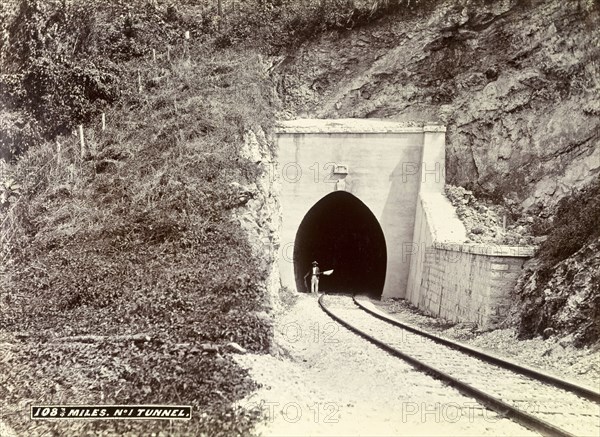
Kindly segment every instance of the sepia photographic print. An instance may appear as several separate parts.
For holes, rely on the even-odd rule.
[[[0,0],[0,437],[41,436],[600,436],[600,1],[585,0]]]

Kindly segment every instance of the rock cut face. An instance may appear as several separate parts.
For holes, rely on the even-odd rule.
[[[346,293],[361,293],[377,298],[381,297],[385,281],[387,254],[385,238],[379,222],[366,205],[351,193],[339,191],[325,196],[310,209],[302,221],[296,235],[294,251],[294,267],[297,290],[305,291],[304,276],[311,268],[312,261],[317,260],[322,271],[335,269],[331,276],[321,276],[319,291]]]
[[[447,125],[446,148],[447,181],[535,213],[552,207],[573,189],[587,185],[600,171],[600,26],[600,3],[586,0],[506,1],[493,2],[473,0],[467,2],[445,1],[435,3],[414,14],[405,13],[387,17],[367,26],[340,34],[326,34],[305,45],[279,72],[279,89],[288,110],[303,117],[328,118],[387,118],[404,121],[440,121]]]

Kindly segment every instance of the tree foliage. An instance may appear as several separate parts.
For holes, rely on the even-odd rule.
[[[12,15],[3,10],[7,37],[0,48],[0,107],[2,111],[0,123],[11,125],[2,135],[0,154],[4,159],[13,159],[36,143],[68,132],[78,124],[85,123],[117,99],[119,92],[117,69],[108,61],[97,56],[96,43],[98,39],[94,8],[79,2],[47,2],[36,0],[22,0]]]

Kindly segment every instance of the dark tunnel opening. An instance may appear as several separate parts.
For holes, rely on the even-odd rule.
[[[318,261],[320,269],[324,271],[334,269],[332,276],[321,276],[319,285],[320,291],[331,293],[355,293],[366,294],[377,299],[381,297],[385,281],[387,256],[384,234],[377,219],[366,205],[352,194],[342,191],[338,191],[330,194],[318,201],[303,218],[296,235],[294,250],[294,268],[297,290],[305,291],[304,275],[309,271],[313,260]]]

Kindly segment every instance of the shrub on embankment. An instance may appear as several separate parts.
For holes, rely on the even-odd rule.
[[[0,43],[0,121],[2,128],[0,135],[0,158],[10,161],[38,143],[69,133],[76,125],[88,122],[100,113],[102,109],[116,102],[119,97],[119,67],[99,54],[97,44],[99,39],[96,14],[82,3],[46,2],[35,0],[25,0],[20,2],[10,1],[0,4],[0,30],[5,34]]]
[[[343,32],[367,25],[388,14],[398,14],[402,16],[409,16],[419,13],[432,11],[435,5],[441,3],[441,0],[289,0],[248,0],[233,3],[218,14],[218,1],[209,3],[205,12],[207,16],[214,17],[214,20],[205,20],[203,30],[208,33],[215,35],[215,44],[222,47],[233,45],[246,44],[257,46],[271,54],[280,54],[297,47],[306,41],[325,32]]]
[[[596,178],[592,183],[560,201],[555,214],[547,223],[538,222],[535,227],[540,234],[547,234],[547,238],[540,247],[536,256],[536,266],[524,275],[518,287],[519,306],[521,312],[519,326],[520,337],[530,338],[536,335],[572,335],[574,345],[581,346],[597,343],[600,336],[600,226],[600,178]]]

